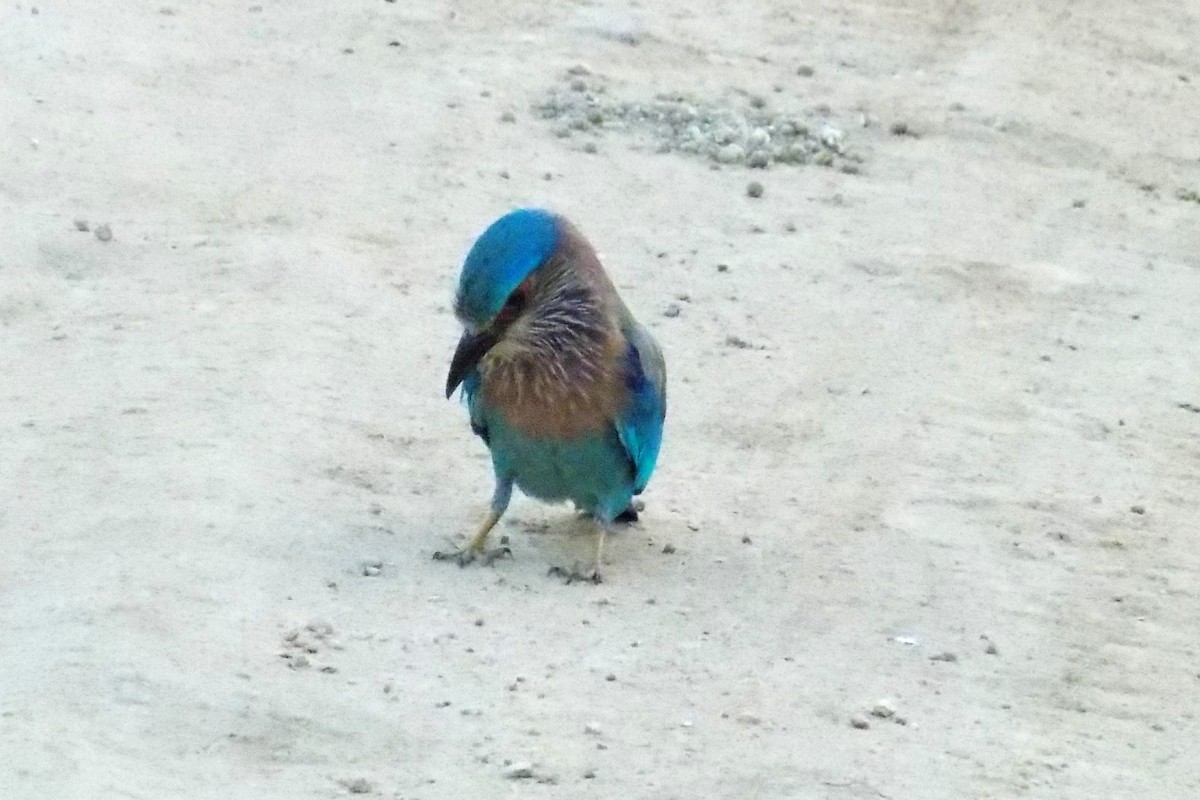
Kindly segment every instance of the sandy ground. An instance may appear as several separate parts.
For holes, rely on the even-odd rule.
[[[1200,204],[1179,193],[1200,188],[1200,8],[1169,2],[560,3],[340,2],[40,3],[18,1],[0,14],[0,798],[26,798],[733,798],[1190,798],[1200,796],[1200,544]],[[547,565],[585,556],[590,542],[568,511],[518,499],[505,523],[516,557],[486,570],[433,563],[430,553],[476,526],[491,489],[486,452],[441,390],[457,327],[447,307],[459,263],[474,236],[497,214],[522,203],[546,203],[571,215],[599,247],[627,300],[663,341],[673,380],[667,442],[641,524],[613,538],[603,586],[567,586],[545,576]],[[681,90],[736,105],[747,91],[805,115],[826,113],[862,160],[859,175],[819,166],[721,169],[607,133],[590,154],[539,119],[532,106],[578,62],[630,97]]]

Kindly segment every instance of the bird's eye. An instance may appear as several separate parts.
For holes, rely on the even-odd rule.
[[[523,291],[517,290],[512,293],[508,298],[499,314],[497,316],[497,323],[501,325],[506,325],[510,323],[520,314],[524,307],[526,299]]]
[[[508,298],[504,307],[504,312],[514,316],[520,313],[523,309],[525,305],[525,297],[524,292],[517,290],[512,293]]]

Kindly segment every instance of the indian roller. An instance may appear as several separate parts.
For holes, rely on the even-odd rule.
[[[472,429],[490,449],[495,485],[488,515],[470,541],[458,551],[434,553],[434,557],[465,565],[478,558],[489,564],[509,549],[488,549],[487,538],[508,507],[514,485],[528,495],[546,502],[569,502],[596,522],[595,562],[589,569],[552,567],[551,574],[599,583],[605,536],[615,521],[638,518],[631,500],[647,487],[659,454],[666,412],[666,368],[659,344],[624,304],[592,246],[566,217],[541,209],[523,208],[509,212],[492,223],[472,245],[462,266],[453,310],[464,329],[451,361],[446,386],[447,399],[461,384]]]

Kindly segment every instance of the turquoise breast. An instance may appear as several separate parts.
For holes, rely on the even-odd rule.
[[[508,425],[500,412],[490,409],[487,415],[488,442],[497,476],[510,478],[527,495],[549,502],[572,501],[577,508],[610,520],[627,508],[633,495],[634,477],[631,463],[614,427],[608,427],[604,432],[566,440],[530,436]]]

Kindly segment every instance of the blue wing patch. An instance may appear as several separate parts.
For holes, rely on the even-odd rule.
[[[626,354],[626,385],[630,399],[623,412],[616,421],[616,428],[621,443],[632,462],[634,474],[634,494],[642,494],[654,470],[661,445],[666,410],[665,371],[662,366],[661,353],[647,332],[640,332],[643,336],[631,337]],[[641,351],[634,342],[634,338],[643,340]]]

